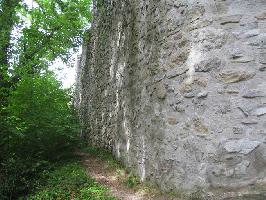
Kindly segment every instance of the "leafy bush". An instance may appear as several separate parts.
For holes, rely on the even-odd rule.
[[[7,115],[5,122],[7,129],[4,135],[1,133],[1,139],[5,141],[1,147],[1,155],[0,176],[1,180],[0,187],[0,199],[12,199],[25,194],[35,186],[41,172],[46,169],[52,167],[54,162],[65,159],[70,156],[73,149],[77,143],[76,135],[79,127],[74,113],[70,103],[71,101],[67,90],[62,90],[60,84],[50,72],[33,77],[25,77],[19,82],[14,90],[10,92],[8,99],[9,104],[6,109]]]
[[[69,91],[61,89],[60,83],[54,78],[53,74],[47,71],[49,65],[58,58],[61,58],[64,62],[68,63],[72,54],[72,50],[76,51],[81,44],[84,33],[88,26],[92,18],[92,13],[90,12],[91,0],[77,0],[73,1],[49,0],[42,0],[34,1],[34,6],[29,6],[25,1],[17,0],[0,0],[0,53],[0,199],[14,199],[24,195],[38,185],[41,173],[45,170],[53,168],[55,163],[59,160],[63,160],[70,156],[73,148],[77,145],[77,140],[75,136],[79,127],[73,109],[71,108]]]

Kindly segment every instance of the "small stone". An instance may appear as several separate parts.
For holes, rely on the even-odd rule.
[[[264,97],[265,95],[262,91],[252,90],[248,91],[246,91],[242,96],[242,97],[247,98],[253,98],[260,97]]]
[[[185,107],[183,106],[176,105],[174,108],[175,111],[180,112],[184,112],[185,111]]]
[[[227,169],[224,171],[224,175],[227,177],[232,177],[234,174],[234,169]]]
[[[248,109],[245,107],[244,107],[238,106],[240,107],[236,107],[247,117],[249,116]]]
[[[188,39],[185,38],[184,40],[184,38],[180,40],[178,44],[178,47],[181,48],[185,47],[188,43]]]
[[[193,121],[193,125],[195,130],[199,133],[203,134],[207,134],[209,131],[208,127],[198,118],[194,118]]]
[[[266,53],[262,54],[260,54],[259,61],[261,64],[266,64]]]
[[[243,138],[245,139],[235,140],[233,140],[226,142],[224,146],[225,150],[229,153],[239,153],[244,154],[246,155],[250,153],[261,144],[259,143],[261,142],[257,141],[251,140],[247,138]]]
[[[247,169],[250,164],[250,162],[245,160],[243,161],[236,166],[235,170],[235,174],[238,175],[243,175],[247,174]]]
[[[237,89],[231,88],[233,89],[229,88],[231,89],[225,88],[227,89],[219,90],[218,89],[218,93],[221,94],[238,94],[239,92],[239,90]]]
[[[216,58],[213,58],[201,61],[201,62],[195,65],[195,72],[208,72],[214,69],[216,69],[220,67],[221,65],[221,60],[219,58],[215,57]]]
[[[261,116],[266,114],[266,107],[261,107],[254,109],[249,113],[252,115],[257,116]]]
[[[154,83],[159,82],[165,77],[165,74],[163,73],[159,73],[158,75],[157,73],[154,77],[154,82],[153,80]]]
[[[218,114],[218,113],[221,114],[226,114],[230,112],[231,112],[231,105],[230,104],[227,104],[223,105],[218,105],[217,109],[215,113]]]
[[[231,60],[232,59],[237,59],[243,57],[243,51],[238,48],[234,48],[229,50]]]
[[[173,39],[176,40],[180,40],[183,36],[184,35],[180,32],[178,32],[178,33],[174,35]]]
[[[174,57],[171,59],[171,61],[173,64],[177,64],[184,63],[188,58],[189,53],[187,51],[183,51],[183,52],[178,53],[172,56]]]
[[[165,99],[166,97],[167,92],[165,86],[164,88],[163,84],[158,84],[156,88],[156,94],[159,99]]]
[[[239,90],[237,89],[225,89],[225,91],[224,89],[225,93],[232,94],[238,94],[239,92]]]
[[[189,31],[191,31],[197,29],[203,28],[206,27],[212,23],[214,21],[207,19],[209,20],[196,20],[192,23],[190,27],[188,27]]]
[[[199,98],[206,98],[208,96],[208,92],[206,91],[202,91],[204,92],[200,92],[197,96]]]
[[[207,87],[208,83],[208,78],[204,77],[194,77],[193,81],[195,81],[193,82],[202,87]]]
[[[169,79],[174,78],[181,75],[186,73],[188,70],[189,69],[185,69],[181,68],[182,69],[178,68],[179,69],[174,68],[174,69],[169,70],[166,75],[167,78]]]
[[[248,45],[257,47],[262,48],[264,48],[266,44],[266,33],[262,33],[255,38],[249,42],[248,41]]]
[[[266,18],[266,11],[263,12],[255,16],[256,19],[261,20],[265,20]]]
[[[249,30],[244,33],[242,37],[243,38],[249,38],[254,37],[259,35],[260,33],[258,29],[251,29],[253,30]]]
[[[173,87],[167,87],[167,92],[170,93],[174,93],[175,91]]]
[[[195,92],[193,91],[185,94],[184,93],[184,97],[187,98],[192,98],[196,96]]]
[[[263,71],[262,72],[266,71],[266,66],[263,66],[259,68],[259,71]]]
[[[250,163],[249,161],[245,160],[244,160],[240,163],[243,165],[247,167],[249,167]]]
[[[178,123],[177,118],[175,117],[168,117],[167,122],[168,120],[168,124],[173,125],[179,124]]]
[[[253,73],[245,71],[227,70],[229,71],[225,71],[221,73],[217,76],[217,78],[225,83],[234,83],[247,80],[255,76],[255,75],[254,71]]]
[[[190,83],[188,83],[185,81],[181,83],[179,87],[179,91],[182,93],[188,93],[192,91],[192,87]]]
[[[230,23],[239,23],[242,17],[241,15],[231,15],[227,16],[224,16],[219,18],[221,26],[222,25],[224,25]]]
[[[250,57],[241,57],[243,58],[235,59],[231,62],[236,63],[247,63],[253,61],[254,61],[254,59]]]
[[[233,127],[233,133],[236,134],[243,134],[243,128],[239,127]]]
[[[247,125],[257,124],[258,122],[256,118],[249,117],[244,119],[241,121],[242,124]]]
[[[226,93],[231,94],[238,94],[239,92],[239,90],[237,89],[226,89],[226,91],[225,89]]]

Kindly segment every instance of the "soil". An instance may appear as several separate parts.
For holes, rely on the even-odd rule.
[[[135,188],[131,188],[126,185],[125,181],[128,175],[126,172],[122,173],[118,173],[116,168],[108,166],[108,162],[94,155],[87,153],[78,153],[82,158],[83,163],[89,176],[93,178],[98,182],[103,185],[109,188],[111,195],[121,200],[175,200],[179,200],[177,199],[166,196],[155,190],[151,189],[148,192],[142,189],[146,187],[141,183]]]

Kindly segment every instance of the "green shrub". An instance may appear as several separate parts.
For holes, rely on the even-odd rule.
[[[9,103],[6,109],[7,116],[5,120],[6,129],[4,134],[0,134],[0,139],[4,141],[0,146],[0,176],[1,180],[0,185],[0,199],[14,199],[27,193],[38,184],[38,179],[43,170],[53,167],[53,163],[69,158],[78,141],[76,137],[79,127],[74,113],[70,103],[71,100],[67,90],[63,90],[58,82],[51,73],[41,74],[33,77],[24,77],[11,92],[8,98]]]
[[[115,200],[115,198],[108,195],[108,190],[104,187],[99,184],[93,179],[87,176],[85,171],[80,164],[76,163],[69,163],[69,164],[59,168],[51,172],[44,172],[42,175],[44,180],[47,180],[46,183],[38,188],[37,189],[34,195],[29,196],[27,199],[32,200],[55,199],[62,200],[68,199],[83,200]]]

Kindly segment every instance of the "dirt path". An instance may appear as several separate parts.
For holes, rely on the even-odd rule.
[[[82,157],[83,163],[89,175],[95,179],[96,181],[109,188],[112,195],[118,199],[125,200],[165,200],[169,199],[169,198],[161,196],[160,194],[152,193],[146,193],[140,190],[134,189],[127,187],[124,181],[125,181],[128,175],[126,173],[120,174],[118,174],[116,169],[109,167],[107,161],[103,160],[97,156],[86,153],[80,153],[78,154]]]

